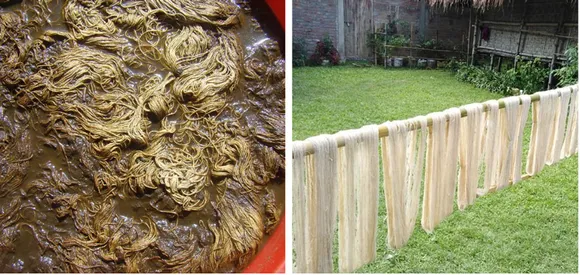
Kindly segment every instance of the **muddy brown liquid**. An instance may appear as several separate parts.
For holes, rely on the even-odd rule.
[[[219,227],[221,217],[215,212],[215,206],[208,202],[200,211],[179,211],[178,215],[169,212],[177,206],[163,187],[128,196],[123,194],[110,197],[96,189],[94,179],[103,169],[102,164],[91,155],[89,141],[81,136],[61,136],[49,131],[42,121],[48,116],[40,109],[19,104],[18,85],[3,85],[0,78],[0,184],[0,272],[68,272],[68,265],[76,267],[73,271],[106,272],[125,272],[130,257],[141,259],[139,272],[165,272],[176,271],[165,266],[186,251],[191,255],[208,251],[218,240],[209,227]],[[284,133],[284,60],[277,41],[270,39],[253,16],[250,3],[239,3],[242,11],[236,31],[243,46],[243,60],[255,59],[262,62],[272,78],[266,82],[247,81],[242,78],[237,88],[227,96],[227,104],[231,107],[230,111],[219,114],[218,119],[225,121],[239,118],[240,125],[257,136],[261,133]],[[90,223],[93,218],[96,207],[106,200],[110,200],[113,207],[110,224],[105,231],[114,230],[110,235],[126,247],[139,240],[149,228],[145,226],[145,220],[150,219],[154,224],[158,233],[156,241],[138,252],[126,252],[121,248],[104,255],[100,246],[70,244],[69,239],[86,239],[87,233],[82,230],[84,220]],[[272,193],[278,214],[282,215],[284,208],[284,174],[283,165],[274,178],[260,191],[259,196],[264,205],[269,200],[268,193]],[[47,30],[68,31],[60,13],[64,1],[53,1],[48,24],[28,34],[27,39],[33,41]],[[252,135],[252,145],[255,151],[270,150],[278,152],[283,162],[283,144],[272,144]],[[159,64],[151,63],[149,68],[126,66],[134,74],[157,74],[163,76],[169,73]],[[232,272],[241,271],[249,261],[245,254],[246,259],[232,259],[231,263],[220,266],[217,272]],[[276,225],[263,228],[261,244],[249,254],[251,259],[269,238],[265,232],[271,232]],[[280,118],[281,124],[273,128],[263,119],[265,115]],[[19,10],[19,4],[0,8],[0,14]],[[219,192],[214,185],[207,187],[213,202]],[[69,262],[75,258],[75,252],[88,260],[82,264]],[[66,196],[68,202],[77,202],[73,207],[55,199]],[[159,130],[160,123],[152,121],[149,131]],[[123,151],[123,156],[129,155],[136,148],[128,148]],[[207,271],[194,266],[188,272]],[[240,196],[239,205],[246,205],[245,197]],[[129,85],[139,85],[135,80],[130,80]],[[180,123],[177,113],[173,119]],[[102,241],[103,236],[92,236]]]

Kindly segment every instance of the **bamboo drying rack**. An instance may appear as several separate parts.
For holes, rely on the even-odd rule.
[[[388,136],[388,127],[381,125],[379,125],[379,138],[386,137]],[[306,152],[307,155],[314,154],[314,150],[313,146],[309,142],[305,142]],[[339,148],[345,146],[345,141],[341,136],[337,136],[336,141]],[[531,96],[531,102],[535,102],[540,100],[540,93],[536,93]],[[467,117],[467,111],[464,107],[460,107],[461,117]],[[505,102],[501,99],[498,100],[499,109],[505,108]],[[431,118],[427,116],[427,125],[428,127],[432,126],[433,122]],[[489,109],[488,104],[482,103],[484,112],[487,112]],[[413,123],[410,128],[414,130],[418,128],[420,124],[416,123]],[[572,94],[574,91],[573,86],[578,85],[578,84],[566,87],[571,90],[570,91]],[[522,104],[521,98],[519,104]],[[558,93],[558,97],[561,95]],[[558,89],[563,89],[562,87]]]

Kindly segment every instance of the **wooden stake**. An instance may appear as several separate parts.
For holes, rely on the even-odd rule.
[[[517,66],[517,57],[519,54],[521,49],[522,39],[523,30],[525,25],[525,18],[527,14],[528,2],[527,0],[526,0],[524,4],[524,10],[520,24],[520,29],[518,41],[517,45],[517,49],[514,58],[514,68],[518,67]]]
[[[477,45],[477,37],[478,17],[478,13],[476,12],[473,28],[474,28],[473,35],[472,47],[471,60],[471,65],[474,65],[474,62]],[[473,10],[473,7],[472,8]]]
[[[469,62],[470,44],[472,26],[472,12],[473,8],[470,8],[469,17],[468,31],[467,42],[467,49],[465,54],[466,56],[466,60],[467,64],[471,64]]]

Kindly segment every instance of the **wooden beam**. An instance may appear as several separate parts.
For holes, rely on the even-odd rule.
[[[477,47],[478,52],[487,53],[492,53],[500,56],[512,58],[515,57],[515,52],[508,51],[506,50],[489,47],[481,46]],[[521,52],[519,56],[525,59],[532,59],[537,58],[541,59],[541,61],[545,62],[549,62],[552,58],[551,56],[547,56],[537,55]],[[565,55],[561,54],[557,54],[557,62],[561,61],[565,61],[566,59]]]
[[[519,26],[522,24],[519,22],[515,22],[495,21],[491,21],[487,20],[489,21],[481,21],[482,24],[496,25],[515,26]],[[533,26],[547,26],[545,27],[552,26],[556,26],[559,24],[557,23],[533,23],[530,22],[526,23],[526,26],[532,27]],[[563,24],[565,25],[563,26],[569,27],[573,27],[578,25],[578,23],[574,22],[568,22]]]
[[[552,86],[553,78],[554,67],[557,56],[560,39],[556,37],[556,41],[554,47],[554,52],[550,65],[549,79],[548,80],[547,89]],[[559,34],[562,30],[563,28],[564,20],[567,14],[567,6],[564,1],[561,5],[561,8],[560,21],[557,27],[556,26],[555,34]]]
[[[386,45],[387,48],[403,49],[420,50],[438,52],[445,52],[454,53],[458,53],[458,51],[451,50],[437,49],[433,49],[417,47],[403,46]]]
[[[577,37],[569,36],[562,35],[548,32],[537,31],[527,30],[520,30],[508,29],[492,27],[488,27],[492,30],[510,32],[518,32],[542,36],[559,38],[570,39],[577,39]]]
[[[468,33],[467,40],[466,60],[467,64],[470,64],[469,61],[470,43],[471,39],[471,34],[472,26],[471,28],[472,20],[472,8],[470,8],[469,15]]]
[[[376,42],[377,38],[375,25],[374,16],[374,0],[371,0],[371,14],[372,28],[374,35],[375,45],[376,45]],[[375,47],[374,51],[373,49],[374,55],[374,61],[376,67],[377,65],[377,51],[376,46]]]
[[[337,0],[337,50],[339,53],[341,61],[346,61],[345,42],[345,28],[344,30],[345,22],[345,16],[344,1],[346,0]]]
[[[514,59],[514,68],[516,68],[517,64],[517,55],[519,55],[521,49],[522,35],[525,25],[525,18],[527,14],[528,2],[529,1],[525,0],[524,5],[524,9],[522,17],[520,23],[520,30],[518,40],[516,53]]]
[[[474,30],[473,31],[472,51],[471,54],[471,65],[474,65],[474,59],[478,44],[477,46],[476,42],[477,43],[478,18],[478,14],[480,14],[476,11],[474,23],[474,25],[472,26]],[[474,7],[470,8],[473,9],[473,8]]]
[[[387,65],[387,33],[388,23],[385,23],[384,34],[384,66],[386,69]]]

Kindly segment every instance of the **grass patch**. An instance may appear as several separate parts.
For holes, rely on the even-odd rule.
[[[306,67],[293,70],[293,139],[298,140],[324,133],[332,134],[342,130],[357,128],[370,124],[379,124],[391,120],[405,119],[471,103],[501,98],[500,94],[493,94],[474,87],[470,84],[457,81],[452,74],[444,71],[430,70],[387,70],[375,67],[363,68],[358,68],[347,66],[338,66],[334,67]]]
[[[387,248],[386,210],[381,186],[379,208],[379,228],[377,242],[377,259],[356,271],[379,273],[416,272],[451,273],[462,272],[497,273],[501,272],[520,273],[536,272],[549,273],[557,272],[574,273],[578,271],[578,201],[577,172],[578,160],[575,156],[546,168],[538,175],[505,189],[478,199],[475,204],[463,211],[457,210],[440,224],[432,234],[425,233],[420,226],[420,213],[413,235],[406,246],[396,251]],[[408,70],[385,70],[381,68],[357,68],[346,66],[325,68],[301,68],[293,70],[293,139],[298,140],[324,133],[332,134],[340,130],[356,128],[369,124],[379,124],[389,120],[404,119],[470,103],[502,97],[457,81],[450,73],[442,71]],[[524,144],[524,156],[526,156],[530,124],[529,119]],[[337,249],[335,249],[335,272],[337,269]]]

